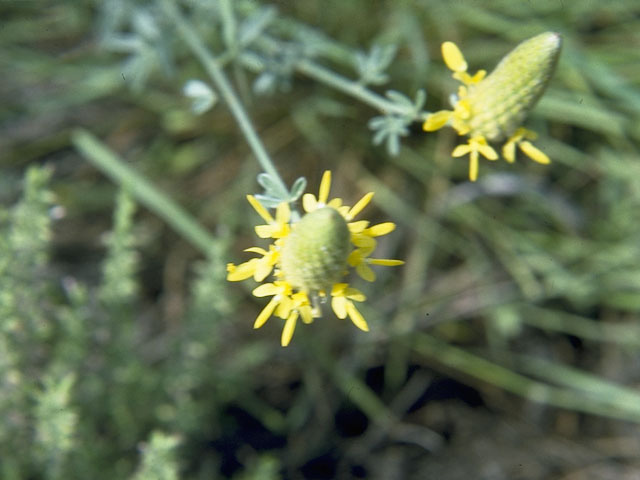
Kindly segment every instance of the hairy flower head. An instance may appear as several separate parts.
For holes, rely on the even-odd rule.
[[[370,226],[368,220],[352,221],[371,200],[373,193],[368,193],[352,207],[344,205],[339,197],[329,200],[331,174],[328,170],[323,176],[318,196],[305,194],[302,201],[305,213],[298,222],[293,222],[289,204],[283,203],[277,206],[275,218],[251,195],[246,196],[249,202],[266,223],[255,227],[257,235],[262,238],[271,238],[274,242],[266,249],[254,247],[245,250],[259,255],[240,265],[228,264],[228,281],[239,281],[252,277],[260,283],[273,273],[274,282],[262,284],[252,291],[256,297],[272,296],[270,300],[258,316],[253,326],[258,329],[273,315],[285,321],[281,339],[282,346],[286,346],[290,343],[299,317],[305,324],[322,315],[318,299],[331,299],[331,307],[338,318],[343,319],[349,317],[354,325],[365,332],[369,330],[368,324],[353,302],[366,301],[364,294],[348,284],[348,277],[351,268],[366,281],[375,281],[375,274],[370,265],[394,266],[404,264],[399,260],[369,258],[377,244],[376,238],[391,232],[395,227],[394,223],[388,222]]]
[[[456,157],[469,154],[470,162],[469,177],[474,182],[477,178],[479,155],[491,160],[497,160],[498,154],[488,142],[505,142],[502,151],[503,157],[509,162],[515,161],[515,147],[517,146],[534,161],[544,164],[550,163],[548,156],[534,146],[529,140],[535,138],[535,133],[523,128],[521,124],[545,90],[553,73],[561,48],[561,37],[558,33],[546,32],[523,42],[503,58],[488,77],[483,69],[471,76],[467,71],[467,63],[457,46],[451,42],[442,43],[442,54],[447,67],[454,72],[453,77],[462,83],[453,99],[453,110],[444,110],[428,115],[423,126],[424,131],[433,131],[450,124],[461,135],[469,135],[468,144],[457,146],[452,155]]]

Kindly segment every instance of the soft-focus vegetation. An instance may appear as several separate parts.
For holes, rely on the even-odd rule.
[[[639,475],[640,365],[640,7],[633,1],[350,1],[260,2],[247,0],[85,0],[73,2],[0,2],[0,163],[0,479],[112,479],[443,478],[634,478]],[[371,330],[365,334],[326,310],[324,318],[298,328],[290,347],[280,347],[281,322],[275,318],[255,332],[251,326],[266,301],[250,295],[254,282],[227,283],[226,263],[247,260],[243,249],[255,245],[256,212],[246,203],[246,194],[262,194],[266,204],[289,197],[255,148],[258,141],[288,187],[304,176],[315,193],[324,170],[333,170],[332,193],[353,205],[366,191],[376,192],[366,216],[373,222],[394,221],[398,229],[379,241],[376,257],[405,259],[405,266],[377,270],[377,282],[353,281],[369,298],[360,308]],[[426,134],[420,127],[424,112],[448,108],[449,95],[456,87],[440,56],[440,44],[449,39],[461,47],[473,71],[492,68],[517,43],[546,30],[563,34],[563,51],[549,88],[526,122],[553,163],[541,166],[520,155],[515,164],[482,161],[478,182],[468,182],[468,162],[449,156],[458,139],[451,129]],[[228,104],[227,81],[259,136],[253,140]]]

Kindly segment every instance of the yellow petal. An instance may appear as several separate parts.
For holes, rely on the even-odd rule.
[[[360,249],[354,249],[349,255],[347,259],[348,264],[352,266],[356,266],[363,262],[364,261],[364,257]]]
[[[351,233],[356,233],[354,234],[360,233],[365,230],[368,226],[369,222],[365,220],[360,221],[352,222],[348,223],[348,227]]]
[[[309,324],[313,322],[313,316],[311,307],[308,305],[304,305],[306,306],[298,307],[298,311],[300,312],[301,316],[302,319],[305,324]]]
[[[519,145],[522,151],[533,160],[541,164],[550,164],[550,159],[545,153],[538,149],[532,144],[528,141],[522,141]]]
[[[273,233],[274,233],[274,229],[272,225],[258,225],[254,227],[257,236],[261,238],[271,238]]]
[[[331,301],[331,305],[334,312],[339,319],[344,319],[347,315],[347,305],[346,307],[347,301],[345,297],[339,296],[334,296]]]
[[[451,117],[454,112],[447,110],[443,110],[431,114],[427,117],[423,125],[423,131],[434,131],[439,129],[445,126]]]
[[[266,278],[271,272],[274,266],[268,262],[263,260],[258,260],[254,275],[254,279],[258,282],[260,282]]]
[[[516,145],[515,141],[509,140],[509,141],[505,143],[502,149],[502,152],[503,156],[507,162],[512,163],[515,161],[515,149]]]
[[[280,318],[285,319],[289,317],[294,306],[293,302],[289,296],[280,296],[279,303],[275,311],[275,315]]]
[[[473,182],[477,181],[478,171],[478,156],[477,151],[473,151],[470,156],[469,169],[469,179]]]
[[[332,296],[342,296],[344,291],[348,287],[348,283],[337,283],[332,286],[331,295]]]
[[[486,70],[480,70],[470,78],[470,83],[474,83],[472,84],[478,83],[483,80],[486,75]]]
[[[304,208],[305,212],[309,213],[316,210],[317,208],[317,201],[314,195],[309,193],[307,193],[303,195],[302,200],[303,210]]]
[[[267,251],[259,247],[251,247],[246,249],[243,251],[248,252],[257,253],[264,256],[265,255],[268,253]]]
[[[287,223],[281,223],[275,224],[271,227],[270,238],[283,238],[288,236],[290,231],[290,225]]]
[[[347,215],[347,220],[350,220],[360,213],[370,202],[373,196],[374,196],[374,192],[369,192],[358,201],[349,211]]]
[[[452,75],[454,79],[456,79],[460,81],[466,85],[471,85],[476,84],[483,80],[486,74],[486,70],[479,70],[476,74],[472,76],[466,72],[457,72]]]
[[[352,236],[351,241],[353,245],[362,249],[368,249],[373,250],[377,244],[376,240],[372,237],[368,235],[364,234],[356,234]]]
[[[247,195],[246,197],[249,202],[259,215],[268,223],[273,223],[273,218],[269,213],[255,197],[251,195]]]
[[[456,112],[453,117],[452,126],[460,136],[468,134],[471,130],[470,126],[466,123],[462,117]]]
[[[253,327],[255,329],[257,329],[264,325],[268,319],[269,319],[279,302],[275,296],[270,301],[263,309],[257,317]]]
[[[363,259],[371,255],[375,249],[378,243],[374,241],[373,245],[363,247],[359,247],[357,250],[361,253],[360,254],[363,258]]]
[[[490,146],[483,142],[477,145],[477,150],[485,157],[490,160],[496,160],[498,159],[498,155],[496,151]]]
[[[345,205],[343,205],[335,209],[346,219],[347,215],[349,211],[349,207]],[[335,200],[340,200],[341,202],[341,199],[337,199]],[[333,202],[329,202],[330,205]]]
[[[341,210],[340,209],[342,206],[342,199],[340,198],[334,198],[327,203],[327,207],[328,206],[337,210]]]
[[[350,287],[347,286],[344,290],[344,296],[351,300],[362,302],[366,300],[366,296],[356,288]]]
[[[241,264],[230,269],[226,279],[229,281],[239,281],[244,280],[253,276],[256,270],[257,264],[258,259],[252,259],[247,262]]]
[[[405,262],[401,260],[389,259],[368,259],[368,263],[376,265],[387,266],[396,266],[403,265]]]
[[[281,340],[281,344],[284,348],[289,344],[292,338],[295,329],[296,323],[298,316],[298,312],[293,310],[287,319],[284,327],[282,333]]]
[[[282,288],[272,283],[268,283],[257,286],[252,292],[253,295],[257,297],[262,297],[267,296],[276,295],[282,292]]]
[[[525,138],[529,140],[535,140],[538,136],[538,135],[535,131],[529,130],[523,127],[520,127],[516,133],[520,132],[523,138]]]
[[[282,202],[277,206],[276,213],[276,223],[288,223],[290,219],[290,215],[291,213],[289,205],[287,202]]]
[[[366,332],[370,331],[368,325],[364,318],[356,308],[352,302],[347,302],[347,310],[348,314],[355,326]]]
[[[461,98],[455,105],[453,115],[454,113],[453,120],[455,126],[456,120],[464,120],[470,118],[472,113],[472,108],[471,104],[468,99]],[[464,126],[468,129],[469,127]]]
[[[321,182],[319,192],[318,201],[323,204],[326,204],[329,194],[331,182],[331,172],[328,170],[324,172]]]
[[[451,155],[454,157],[459,157],[463,156],[467,154],[471,151],[471,146],[468,144],[463,144],[456,146]]]
[[[365,280],[369,282],[374,282],[376,278],[375,272],[370,268],[366,262],[360,262],[356,267],[356,271],[359,276]]]
[[[395,229],[396,225],[391,222],[387,222],[375,225],[367,229],[365,233],[375,237],[385,235],[391,232]]]
[[[443,43],[441,47],[442,53],[443,58],[446,64],[449,69],[455,72],[462,72],[466,71],[468,67],[463,55],[457,46],[452,42],[447,41]]]
[[[367,299],[366,295],[356,288],[351,287],[347,287],[344,291],[344,296],[348,298],[349,300],[353,300],[355,302],[363,302]]]

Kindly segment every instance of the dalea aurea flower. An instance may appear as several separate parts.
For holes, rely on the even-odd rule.
[[[462,83],[452,101],[453,110],[444,110],[428,115],[423,126],[424,131],[435,131],[449,124],[462,136],[468,136],[468,144],[458,145],[452,152],[453,158],[470,154],[469,175],[471,181],[476,181],[478,173],[478,160],[480,155],[490,160],[497,160],[499,155],[489,142],[503,142],[502,155],[507,162],[514,163],[516,154],[516,147],[533,160],[542,164],[548,164],[551,159],[529,141],[536,138],[535,132],[522,128],[522,122],[543,93],[553,73],[561,48],[561,37],[558,33],[546,32],[521,43],[501,60],[492,73],[486,76],[486,71],[481,70],[473,75],[467,74],[467,63],[458,47],[452,42],[442,43],[442,54],[447,67],[454,72],[452,77]]]
[[[267,224],[255,226],[256,234],[261,238],[273,239],[268,249],[253,247],[245,250],[259,255],[240,265],[227,264],[228,281],[240,281],[251,277],[262,283],[272,272],[274,279],[269,283],[263,283],[252,291],[255,297],[272,297],[255,320],[254,328],[260,328],[272,315],[285,320],[281,338],[282,347],[290,343],[299,317],[306,324],[322,316],[320,301],[330,299],[332,310],[339,319],[349,318],[355,326],[364,331],[370,330],[367,323],[353,302],[361,302],[366,299],[364,294],[349,284],[347,279],[351,268],[366,281],[374,281],[376,277],[371,265],[397,266],[405,262],[398,260],[369,258],[376,246],[376,238],[389,233],[395,229],[395,224],[388,222],[370,226],[368,220],[353,221],[371,200],[373,193],[368,193],[352,207],[343,205],[340,198],[329,199],[331,174],[328,170],[323,175],[317,199],[313,194],[305,194],[301,200],[305,214],[294,223],[288,203],[279,203],[274,217],[251,195],[247,196],[248,201]]]

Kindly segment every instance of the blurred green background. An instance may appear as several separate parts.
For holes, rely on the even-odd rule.
[[[299,325],[290,347],[279,347],[281,323],[276,317],[255,332],[252,322],[267,301],[250,295],[254,282],[227,283],[225,264],[247,260],[243,249],[258,244],[252,229],[259,219],[244,197],[260,191],[255,179],[260,169],[224,102],[197,116],[181,90],[188,79],[208,80],[204,71],[166,17],[160,1],[1,2],[0,6],[0,163],[0,479],[174,479],[351,479],[628,479],[640,477],[640,317],[640,7],[636,1],[420,1],[182,2],[182,11],[204,43],[218,57],[287,185],[304,175],[315,194],[324,169],[333,171],[332,193],[351,205],[369,190],[377,192],[363,219],[396,222],[397,230],[380,241],[375,257],[405,259],[406,266],[379,270],[376,283],[354,282],[369,297],[361,309],[372,330],[367,335],[329,313],[311,325]],[[356,54],[377,45],[398,47],[384,84],[369,87],[380,95],[392,88],[413,98],[418,89],[426,89],[428,111],[446,108],[455,85],[439,54],[445,40],[458,43],[473,70],[492,67],[520,41],[547,30],[561,32],[565,45],[549,89],[525,124],[540,134],[536,144],[552,158],[552,164],[481,162],[479,182],[467,182],[467,161],[449,157],[458,139],[451,129],[427,135],[416,122],[395,157],[373,142],[367,122],[380,112],[295,70],[298,55],[354,80]],[[135,170],[151,191],[164,194],[190,213],[212,238],[208,251],[198,247],[162,215],[166,205],[148,208],[137,198],[140,182],[112,182],[77,139],[108,148],[113,162]],[[226,4],[241,34],[256,36],[241,52],[232,50]],[[283,48],[270,56],[261,46],[267,37]],[[243,51],[264,62],[239,62]]]

